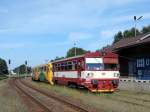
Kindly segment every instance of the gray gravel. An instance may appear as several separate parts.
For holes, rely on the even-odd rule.
[[[150,92],[150,83],[134,82],[130,81],[125,81],[127,82],[124,81],[120,81],[119,85],[119,89],[122,90],[127,90],[139,92]]]

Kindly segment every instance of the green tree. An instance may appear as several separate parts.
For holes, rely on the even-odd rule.
[[[104,46],[101,48],[95,51],[100,51],[100,52],[105,50],[106,52],[106,50],[111,51],[112,49],[111,45],[108,45]]]
[[[0,75],[3,75],[8,74],[8,69],[6,61],[0,58]]]
[[[130,38],[135,37],[135,28],[131,28],[131,29],[123,31],[123,32],[120,31],[116,34],[115,34],[113,43],[115,43],[119,41],[123,38]],[[139,31],[137,28],[136,30],[136,34],[137,36],[141,34],[142,31]],[[145,28],[145,31],[147,31],[147,28]]]
[[[128,38],[135,37],[135,28],[131,28],[130,30],[125,30],[123,33],[123,37]],[[140,32],[137,28],[136,30],[136,34],[137,36],[141,33]]]
[[[123,38],[123,35],[121,31],[120,31],[116,34],[115,34],[114,38],[114,42],[112,43],[115,43],[119,41],[119,40]]]
[[[148,26],[143,27],[142,31],[140,31],[144,34],[150,32],[150,25]]]
[[[64,57],[60,57],[56,56],[57,57],[53,60],[57,60],[64,59]]]
[[[21,65],[18,67],[17,67],[13,70],[15,73],[24,74],[27,72],[29,74],[30,72],[31,74],[31,67],[28,67],[27,65],[27,71],[26,70],[26,65],[24,64],[22,65]]]
[[[74,47],[70,49],[67,51],[67,53],[66,57],[71,57],[75,56],[75,48],[76,50],[76,56],[79,55],[85,54],[86,53],[90,51],[87,51],[81,48],[77,48],[76,46],[76,48]]]

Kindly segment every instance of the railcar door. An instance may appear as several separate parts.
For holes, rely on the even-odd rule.
[[[84,61],[83,60],[79,60],[77,65],[78,77],[79,79],[81,77],[81,73],[84,69]]]

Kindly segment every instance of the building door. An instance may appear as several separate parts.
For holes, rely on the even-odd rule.
[[[134,75],[134,62],[130,60],[128,63],[129,71],[129,77],[133,77]]]

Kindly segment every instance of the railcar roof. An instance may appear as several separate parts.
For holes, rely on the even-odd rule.
[[[73,59],[78,58],[84,57],[91,58],[118,58],[118,55],[114,53],[109,51],[109,53],[107,50],[105,55],[104,55],[100,52],[92,52],[81,55],[76,56],[62,59],[54,61],[51,63],[55,63],[64,61]]]
[[[62,59],[51,62],[54,63],[63,61],[70,60],[76,58],[80,58],[85,56],[85,53],[84,55],[80,55],[72,57]]]

